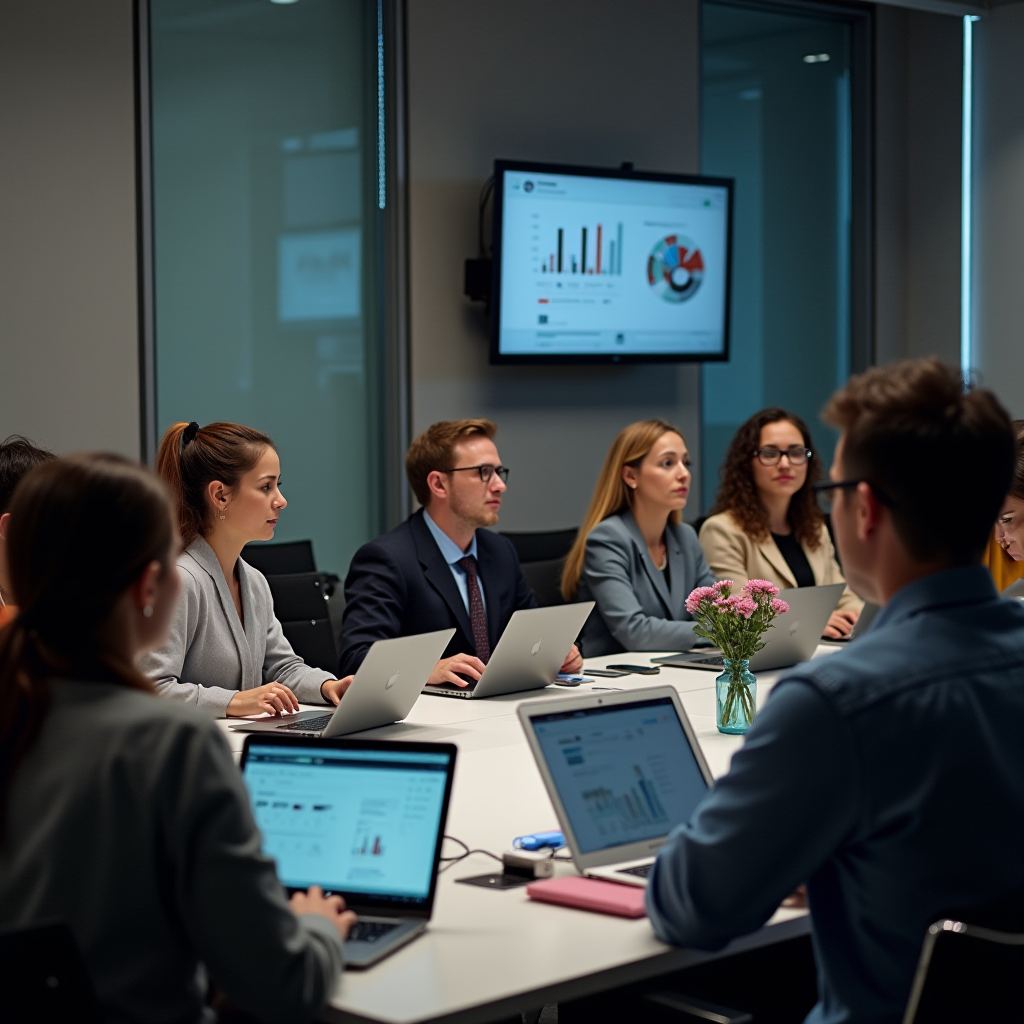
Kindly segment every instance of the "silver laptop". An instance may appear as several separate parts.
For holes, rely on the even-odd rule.
[[[291,715],[247,721],[230,727],[235,731],[292,734],[332,737],[374,728],[402,720],[409,714],[425,683],[455,631],[447,629],[429,633],[378,641],[371,646],[340,703],[334,709],[304,711]]]
[[[517,711],[577,869],[583,874],[638,886],[645,885],[657,852],[672,829],[688,820],[711,786],[713,780],[675,688],[662,686],[610,694],[522,704]]]
[[[1001,592],[1001,596],[1009,598],[1024,599],[1024,578],[1020,578],[1012,583]]]
[[[780,595],[790,606],[789,611],[775,618],[772,625],[764,634],[765,646],[750,659],[750,671],[755,673],[794,665],[811,658],[822,639],[822,633],[845,588],[844,583],[830,585],[788,589]],[[654,663],[675,667],[707,669],[720,672],[724,666],[721,653],[693,652],[653,658]]]
[[[457,749],[451,744],[333,739],[279,735],[252,735],[246,738],[241,765],[266,854],[276,860],[278,876],[289,894],[319,884],[327,894],[340,894],[359,918],[344,944],[347,967],[367,967],[424,932],[431,915],[436,891],[437,871],[451,791]]]
[[[480,680],[462,688],[450,683],[425,686],[423,692],[431,695],[467,699],[476,699],[546,687],[553,683],[564,661],[595,603],[582,602],[568,605],[519,610],[513,614],[490,658]]]

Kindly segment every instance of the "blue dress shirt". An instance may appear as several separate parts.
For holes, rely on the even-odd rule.
[[[841,652],[797,666],[778,683],[724,776],[686,824],[675,829],[658,856],[647,890],[648,912],[657,936],[675,944],[714,949],[761,926],[793,888],[806,881],[819,974],[819,1001],[807,1019],[814,1024],[900,1022],[928,924],[950,912],[970,918],[972,908],[1024,908],[1024,606],[998,596],[985,567],[946,570],[917,580],[896,593],[865,635]]]
[[[428,529],[438,546],[451,571],[468,614],[469,610],[469,601],[466,571],[457,564],[463,557],[470,556],[477,558],[477,541],[475,532],[468,550],[462,551],[454,541],[433,521],[428,512],[424,508],[423,519]],[[478,585],[484,610],[486,613],[486,601],[482,580],[478,577]]]

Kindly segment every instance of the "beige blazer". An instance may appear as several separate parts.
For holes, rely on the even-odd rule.
[[[700,542],[711,570],[720,579],[732,579],[738,587],[749,579],[766,579],[782,589],[795,588],[796,582],[786,561],[771,535],[762,541],[755,541],[738,525],[730,513],[726,512],[709,517],[701,527]],[[803,546],[817,586],[846,582],[835,557],[835,553],[826,525],[821,525],[821,542],[816,550]],[[847,587],[839,602],[838,608],[860,611],[864,603]]]

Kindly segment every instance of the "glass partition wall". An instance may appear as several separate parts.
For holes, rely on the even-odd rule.
[[[152,366],[150,447],[173,421],[238,421],[265,431],[274,438],[282,460],[282,488],[289,502],[276,533],[278,541],[312,537],[319,567],[344,574],[354,549],[385,526],[386,482],[382,452],[388,430],[388,362],[384,341],[384,218],[388,203],[384,12],[368,0],[303,0],[296,4],[255,0],[150,0],[148,11],[152,245]]]
[[[706,0],[702,6],[701,172],[735,178],[730,362],[702,367],[702,493],[706,512],[713,505],[719,470],[734,432],[747,417],[767,405],[784,406],[807,420],[826,467],[830,462],[835,436],[818,418],[823,403],[854,367],[867,362],[866,316],[859,316],[868,298],[857,285],[868,277],[858,272],[867,241],[856,233],[856,215],[867,203],[859,177],[858,87],[862,87],[855,42],[864,16],[810,7],[743,6]]]

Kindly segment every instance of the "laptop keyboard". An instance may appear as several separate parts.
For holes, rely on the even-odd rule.
[[[724,658],[720,656],[709,655],[704,657],[688,659],[689,664],[701,664],[724,668]]]
[[[618,870],[617,873],[630,875],[641,878],[647,878],[653,865],[653,862]]]
[[[333,716],[333,713],[314,718],[311,718],[285,725],[278,726],[277,728],[282,731],[320,732],[325,729]]]
[[[349,932],[348,941],[353,941],[373,943],[388,935],[399,926],[397,922],[370,921],[358,920]]]

